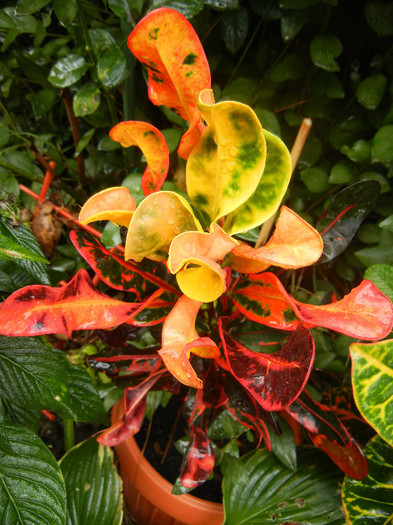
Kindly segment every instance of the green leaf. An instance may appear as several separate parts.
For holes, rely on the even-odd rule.
[[[317,35],[313,38],[310,47],[310,53],[313,63],[317,66],[326,71],[332,72],[341,70],[335,59],[336,58],[341,55],[343,49],[340,40],[334,35],[325,33]]]
[[[81,117],[92,114],[96,111],[100,104],[100,92],[99,87],[93,83],[89,83],[82,86],[75,94],[73,100],[73,109],[76,117]]]
[[[355,253],[356,258],[366,267],[377,264],[390,264],[393,259],[393,245],[388,245],[382,244],[377,246],[365,248],[357,251]]]
[[[393,513],[393,449],[377,435],[367,443],[363,450],[368,462],[369,470],[368,476],[361,480],[356,480],[346,476],[342,488],[342,499],[347,519],[347,523],[351,525],[362,525],[366,523],[371,523],[377,525],[385,525],[392,521]]]
[[[390,215],[385,219],[381,222],[379,223],[379,227],[390,231],[393,232],[393,214],[391,215]]]
[[[67,494],[67,525],[120,525],[122,521],[122,484],[113,461],[113,454],[110,448],[100,445],[94,437],[72,448],[60,461],[60,465],[64,478]]]
[[[107,416],[103,404],[96,387],[92,381],[91,377],[85,368],[78,366],[69,366],[67,381],[70,409],[72,410],[74,419],[80,422],[95,422],[107,424]]]
[[[393,35],[393,1],[387,4],[382,1],[374,1],[366,4],[365,10],[365,14],[366,20],[370,27],[377,33],[382,36],[388,36]]]
[[[94,53],[98,56],[104,52],[115,47],[116,47],[116,42],[111,33],[110,32],[100,28],[95,29],[90,29],[89,32],[90,37]]]
[[[340,78],[336,74],[328,72],[322,71],[314,78],[312,85],[312,90],[318,95],[326,95],[330,99],[340,99],[344,98],[345,94],[342,82]]]
[[[77,146],[75,150],[75,156],[78,156],[87,146],[90,142],[96,130],[94,127],[93,127],[84,134],[79,141]]]
[[[353,177],[352,163],[344,160],[337,163],[332,167],[328,181],[331,184],[339,184],[352,182],[351,181]]]
[[[354,343],[349,346],[352,363],[352,381],[354,398],[357,406],[362,415],[371,426],[377,431],[380,436],[393,446],[393,367],[392,363],[393,339],[369,344]]]
[[[2,9],[0,9],[0,28],[3,29],[15,29],[16,27],[14,22],[12,18]]]
[[[296,471],[297,465],[297,453],[293,431],[287,422],[283,418],[278,418],[278,422],[283,434],[279,436],[272,431],[269,434],[271,442],[272,451],[281,462],[285,466],[293,471]]]
[[[155,9],[159,7],[168,7],[176,10],[180,12],[184,16],[189,19],[195,16],[203,9],[204,5],[204,0],[153,0],[152,4],[151,9]]]
[[[20,15],[29,15],[39,10],[46,5],[52,1],[50,0],[18,0],[17,2],[16,9],[16,13]]]
[[[284,82],[287,80],[294,80],[303,77],[305,69],[305,65],[301,56],[295,53],[287,53],[284,57],[273,69],[269,75],[271,80],[275,82],[280,83]]]
[[[381,190],[381,195],[390,191],[390,185],[387,179],[381,174],[377,172],[369,171],[364,171],[366,172],[361,173],[359,177],[359,180],[364,181],[368,180],[369,181],[371,180],[376,181],[380,184]]]
[[[98,59],[97,68],[98,77],[106,88],[111,88],[117,85],[122,81],[126,68],[126,59],[121,49],[114,47],[104,52]]]
[[[0,188],[4,191],[8,193],[12,194],[17,198],[19,197],[20,193],[19,183],[16,177],[12,176],[9,171],[9,173],[5,174],[0,173]]]
[[[329,180],[328,174],[322,169],[317,167],[311,167],[305,169],[301,171],[301,178],[308,190],[313,193],[324,193],[330,189]]]
[[[239,460],[226,457],[224,463],[223,499],[225,514],[224,525],[254,525],[275,522],[306,523],[310,525],[344,524],[344,517],[340,501],[339,484],[342,475],[333,464],[315,449],[298,449],[298,467],[296,471],[287,468],[271,453],[267,449],[255,451]]]
[[[234,55],[240,48],[244,42],[248,33],[249,19],[247,10],[243,6],[238,9],[226,12],[223,16],[220,23],[220,33],[227,48]]]
[[[15,454],[9,455],[0,452],[0,522],[9,525],[19,525],[23,524],[36,525],[66,525],[66,494],[63,477],[59,467],[54,457],[45,444],[31,431],[20,425],[4,424],[3,426],[10,441]]]
[[[48,79],[53,86],[62,88],[70,86],[76,83],[85,74],[89,67],[85,60],[82,56],[75,54],[70,54],[57,61],[50,71]]]
[[[347,156],[351,161],[361,163],[370,161],[371,147],[370,142],[362,139],[355,141],[352,147],[345,145],[341,148],[341,152]]]
[[[58,19],[65,25],[71,24],[76,17],[77,13],[77,0],[66,0],[68,1],[60,0],[54,0],[54,5],[53,5],[55,13]]]
[[[205,0],[205,5],[206,5],[211,8],[217,10],[221,10],[238,9],[239,5],[239,0]]]
[[[45,89],[40,91],[36,93],[30,93],[26,95],[26,98],[31,104],[35,115],[39,117],[43,116],[47,112],[54,106],[58,99],[56,93],[53,89]]]
[[[131,12],[132,10],[136,10],[140,16],[143,5],[143,0],[109,0],[108,4],[111,10],[122,20],[129,24],[133,25],[134,23]]]
[[[380,290],[383,293],[393,301],[393,268],[391,265],[383,264],[379,264],[368,267],[364,274],[364,278],[372,281]]]
[[[372,141],[371,151],[372,161],[381,163],[388,168],[393,167],[393,125],[388,125],[380,128],[376,133]]]
[[[387,83],[387,78],[382,74],[377,74],[366,78],[359,84],[356,90],[356,97],[360,104],[366,108],[371,110],[375,110],[379,105],[384,95]]]
[[[228,411],[223,411],[214,419],[213,423],[209,426],[208,433],[208,437],[211,439],[231,439],[236,437],[247,430],[247,428],[236,420]]]
[[[49,264],[49,262],[43,257],[38,254],[33,252],[26,248],[25,248],[18,243],[1,234],[0,235],[0,260],[13,260],[17,258]]]
[[[294,10],[281,18],[281,32],[282,38],[284,42],[288,42],[298,34],[305,24],[307,20],[308,14],[307,10]]]
[[[286,9],[303,9],[321,3],[321,0],[280,0],[280,7]]]

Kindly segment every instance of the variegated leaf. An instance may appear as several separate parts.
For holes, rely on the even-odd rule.
[[[117,224],[128,227],[136,207],[135,201],[126,187],[112,187],[97,193],[88,199],[82,208],[79,215],[79,222],[85,225],[100,220],[109,220]]]

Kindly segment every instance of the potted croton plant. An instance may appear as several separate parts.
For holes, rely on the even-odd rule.
[[[191,24],[177,11],[161,7],[149,13],[137,25],[127,41],[130,51],[147,68],[149,98],[154,104],[165,106],[189,123],[177,151],[185,166],[187,192],[161,190],[169,168],[169,151],[162,133],[148,122],[122,121],[110,131],[111,138],[125,147],[139,146],[148,164],[141,181],[145,197],[138,205],[126,187],[109,188],[92,196],[81,209],[79,219],[83,225],[106,219],[127,229],[124,247],[109,252],[98,239],[83,230],[71,231],[71,241],[101,282],[101,290],[94,286],[88,272],[82,268],[69,283],[56,287],[36,285],[20,289],[0,305],[0,334],[12,336],[40,336],[53,333],[71,334],[75,330],[109,330],[121,326],[160,330],[159,347],[142,351],[131,345],[120,355],[99,355],[94,362],[115,363],[124,388],[123,401],[113,410],[112,425],[98,436],[99,443],[117,448],[126,473],[125,445],[132,443],[142,424],[149,392],[158,390],[178,395],[185,407],[187,435],[183,461],[177,482],[170,489],[181,502],[184,494],[205,483],[222,462],[225,517],[221,506],[213,506],[213,519],[191,509],[186,517],[174,516],[178,523],[239,523],[286,522],[344,523],[338,492],[339,471],[356,480],[367,476],[368,469],[363,450],[343,420],[351,422],[348,410],[340,412],[332,408],[323,392],[324,380],[309,382],[317,349],[313,334],[329,330],[363,341],[376,341],[389,336],[393,321],[393,303],[370,281],[364,280],[346,295],[315,304],[294,297],[293,270],[309,267],[320,260],[325,246],[339,241],[331,227],[340,217],[331,218],[320,233],[282,203],[292,173],[291,156],[281,139],[264,129],[251,107],[232,100],[215,101],[205,52]],[[149,510],[135,511],[141,523],[164,523],[166,510]],[[272,234],[263,245],[251,233],[278,213]],[[124,485],[130,506],[137,503],[134,488],[139,466]],[[223,428],[226,420],[232,431],[223,431],[215,441],[213,428]],[[154,482],[141,497],[146,505]],[[317,476],[318,463],[325,465],[324,476]],[[254,450],[238,460],[239,449]],[[116,290],[122,293],[121,299],[113,297]],[[264,496],[265,506],[257,498]]]

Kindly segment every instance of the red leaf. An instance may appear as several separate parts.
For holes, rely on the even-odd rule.
[[[192,425],[190,432],[192,440],[191,444],[184,457],[180,475],[180,481],[183,486],[189,489],[193,489],[204,483],[210,475],[214,466],[214,454],[212,445],[206,434],[202,429],[195,425]]]
[[[267,354],[253,352],[238,343],[222,331],[221,335],[227,360],[235,377],[254,397],[259,404],[267,411],[278,411],[291,404],[301,393],[308,379],[314,358],[314,341],[309,331],[303,327],[299,327],[278,352]]]
[[[64,286],[56,288],[48,286],[34,285],[25,287],[15,292],[0,305],[0,334],[11,336],[32,336],[53,333],[60,333],[71,336],[73,330],[83,330],[112,328],[125,322],[141,304],[135,303],[128,303],[113,299],[98,291],[93,286],[86,270],[80,269],[73,279]]]

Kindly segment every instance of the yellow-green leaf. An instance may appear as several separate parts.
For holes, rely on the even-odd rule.
[[[269,266],[272,265],[288,269],[293,269],[311,265],[319,259],[323,250],[323,242],[320,235],[316,230],[293,211],[283,205],[273,234],[266,245],[259,248],[254,248],[244,243],[234,248],[229,256],[231,267],[235,270],[244,273],[257,273],[264,270]]]
[[[160,189],[167,175],[169,164],[169,153],[167,144],[163,135],[159,130],[149,123],[137,121],[125,121],[118,124],[112,128],[109,134],[112,140],[119,142],[123,147],[138,146],[142,151],[148,165],[142,178],[142,186],[145,196]]]
[[[134,214],[130,223],[125,248],[125,259],[141,260],[145,257],[158,261],[166,260],[171,242],[179,234],[189,231],[202,231],[202,227],[194,215],[190,206],[184,198],[175,192],[161,191],[147,196],[139,205]]]
[[[264,169],[266,156],[266,145],[262,127],[256,115],[249,106],[236,102],[226,101],[215,104],[212,99],[211,90],[204,90],[200,95],[198,105],[202,115],[208,126],[203,133],[201,139],[191,153],[187,163],[186,171],[187,187],[191,201],[210,217],[211,221],[215,222],[220,218],[232,212],[245,202],[254,192],[258,185]]]
[[[352,363],[352,381],[354,397],[357,407],[363,416],[373,428],[377,431],[380,436],[393,446],[393,340],[387,340],[376,343],[362,344],[358,343],[354,343],[349,346]]]
[[[135,201],[126,187],[112,187],[97,193],[88,199],[82,208],[79,215],[79,222],[85,225],[100,220],[110,220],[116,224],[128,227],[131,219],[136,207]]]
[[[263,131],[265,137],[267,150],[266,163],[261,179],[253,195],[243,204],[229,215],[226,219],[223,227],[225,231],[232,235],[249,230],[263,223],[273,215],[280,205],[290,180],[292,167],[290,154],[284,143],[276,136],[268,131]]]

